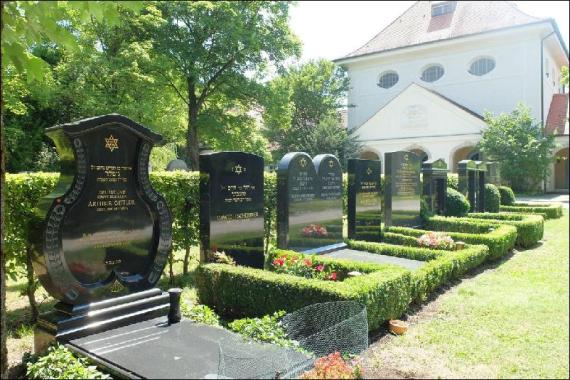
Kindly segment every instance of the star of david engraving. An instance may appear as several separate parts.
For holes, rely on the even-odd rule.
[[[302,167],[304,168],[307,164],[307,160],[303,157],[299,162],[301,166]]]
[[[366,172],[368,175],[371,175],[372,171],[371,168],[368,168]]]
[[[236,164],[232,169],[233,172],[239,175],[246,171],[246,168],[241,166],[242,165]]]
[[[334,162],[333,160],[329,160],[328,164],[330,168],[333,168],[334,166]]]
[[[116,149],[119,149],[118,143],[119,139],[118,138],[114,138],[112,134],[107,138],[105,138],[105,148],[109,149],[111,152]]]

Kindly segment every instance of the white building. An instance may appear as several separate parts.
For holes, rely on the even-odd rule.
[[[513,4],[503,1],[462,2],[458,1],[418,1],[365,45],[335,62],[347,68],[351,86],[348,96],[348,128],[356,132],[363,145],[362,158],[382,157],[385,152],[397,150],[412,150],[430,159],[444,158],[455,171],[457,162],[463,159],[479,157],[475,148],[485,124],[482,115],[487,111],[497,114],[504,112],[509,113],[521,102],[530,107],[536,120],[543,120],[549,132],[555,133],[561,149],[554,154],[568,158],[568,132],[567,123],[568,95],[560,84],[561,67],[568,64],[568,50],[553,19],[541,19],[524,14]],[[568,188],[568,159],[562,159],[551,168],[558,177],[553,176],[548,185],[548,190]]]

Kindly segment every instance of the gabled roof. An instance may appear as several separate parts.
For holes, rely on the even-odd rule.
[[[558,135],[563,135],[568,134],[567,125],[568,127],[568,118],[569,94],[554,94],[552,98],[545,126],[546,132],[551,134]]]
[[[413,82],[410,84],[391,99],[386,103],[379,109],[374,114],[361,124],[353,128],[352,131],[356,131],[357,130],[367,123],[378,114],[385,108],[387,107],[393,102],[401,95],[405,92],[415,87],[427,92],[428,93],[442,99],[453,106],[474,117],[484,122],[484,117],[472,110],[456,102],[434,90],[421,85],[415,82]]]
[[[535,17],[525,14],[514,5],[506,1],[457,1],[454,13],[431,17],[431,1],[418,1],[399,17],[363,46],[351,53],[337,60],[340,61],[351,58],[378,53],[390,50],[432,42],[439,41],[512,27],[547,21],[551,21],[557,31],[557,27],[553,20]]]

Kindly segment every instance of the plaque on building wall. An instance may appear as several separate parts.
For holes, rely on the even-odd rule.
[[[407,107],[402,111],[401,118],[401,126],[404,128],[424,128],[428,126],[428,111],[424,106],[416,104],[417,105],[411,105]]]

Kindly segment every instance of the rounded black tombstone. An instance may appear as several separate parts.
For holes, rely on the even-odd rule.
[[[90,302],[118,294],[144,290],[153,287],[160,278],[172,246],[172,219],[164,198],[154,191],[149,180],[148,168],[149,156],[153,145],[161,142],[161,136],[152,132],[136,122],[117,114],[109,114],[49,128],[46,134],[55,142],[61,161],[61,173],[58,185],[52,193],[42,198],[36,213],[37,217],[32,236],[34,244],[34,268],[41,283],[53,297],[67,304],[76,305]]]
[[[181,170],[182,171],[188,171],[188,167],[185,161],[178,159],[174,159],[176,160],[171,160],[167,165],[166,170],[169,171]]]

